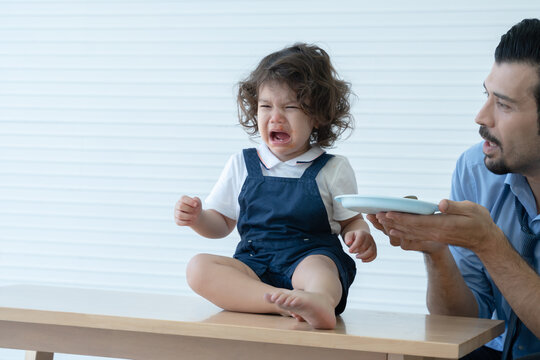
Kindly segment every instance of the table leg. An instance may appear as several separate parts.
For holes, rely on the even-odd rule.
[[[33,351],[26,351],[25,356],[25,360],[53,360],[54,354],[54,353],[47,352]]]

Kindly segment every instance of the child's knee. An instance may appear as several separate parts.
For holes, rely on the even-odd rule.
[[[308,271],[313,271],[313,269],[324,271],[337,272],[337,266],[333,259],[332,259],[326,255],[320,254],[313,254],[315,255],[310,255],[304,258],[299,264],[297,268],[306,268],[310,270]]]
[[[204,278],[212,261],[210,260],[211,255],[207,254],[196,254],[188,263],[186,269],[186,279],[189,286],[196,292],[203,286],[206,282]]]

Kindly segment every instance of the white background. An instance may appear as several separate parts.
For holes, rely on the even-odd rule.
[[[502,34],[524,17],[540,17],[540,3],[534,0],[446,1],[256,1],[164,1],[138,0],[0,1],[0,285],[26,283],[193,295],[184,279],[186,262],[199,251],[231,256],[238,239],[236,233],[223,240],[201,239],[189,229],[176,227],[172,218],[174,202],[183,194],[206,197],[229,155],[253,144],[236,122],[235,84],[247,75],[263,56],[298,41],[315,43],[328,51],[341,77],[350,82],[356,95],[353,107],[357,127],[350,137],[339,142],[330,152],[346,155],[355,169],[360,194],[403,196],[413,194],[424,200],[436,202],[448,196],[453,165],[461,152],[479,140],[474,118],[484,99],[482,84],[493,62],[493,52]],[[379,257],[371,264],[358,263],[358,275],[350,294],[348,307],[426,314],[425,299],[426,276],[421,254],[394,249],[378,234]],[[22,350],[0,350],[0,360],[24,359]],[[54,359],[76,359],[80,356],[57,355]]]

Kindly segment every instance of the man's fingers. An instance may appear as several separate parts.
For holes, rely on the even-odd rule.
[[[470,208],[470,204],[467,204],[467,202],[459,202],[453,201],[446,199],[444,199],[439,202],[439,209],[442,213],[447,214],[452,214],[463,215],[468,212],[469,208]]]
[[[389,236],[390,244],[393,246],[400,246],[401,244],[401,239],[393,236]]]
[[[376,229],[381,231],[387,234],[386,230],[382,224],[379,221],[376,215],[377,214],[367,214],[366,217],[370,222]]]
[[[481,211],[488,211],[482,206],[477,204],[470,201],[455,201],[444,199],[439,203],[439,210],[443,213],[449,215],[460,215],[470,217],[477,215]]]

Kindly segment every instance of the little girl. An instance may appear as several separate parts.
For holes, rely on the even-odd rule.
[[[250,135],[259,134],[263,142],[257,148],[245,149],[230,158],[218,181],[205,201],[205,210],[199,198],[184,196],[175,205],[175,223],[181,226],[188,226],[206,238],[224,238],[237,226],[241,239],[233,258],[199,253],[189,263],[186,270],[188,283],[194,291],[221,308],[232,311],[289,315],[320,329],[335,328],[336,315],[344,311],[349,288],[356,274],[355,262],[344,250],[337,235],[341,235],[351,254],[365,262],[372,261],[376,256],[376,245],[361,214],[345,209],[333,198],[338,195],[356,193],[357,187],[353,170],[345,157],[327,154],[322,148],[331,147],[336,139],[352,124],[349,101],[350,85],[338,78],[327,53],[319,47],[305,44],[296,44],[265,57],[245,81],[239,83],[238,100],[240,123]]]

